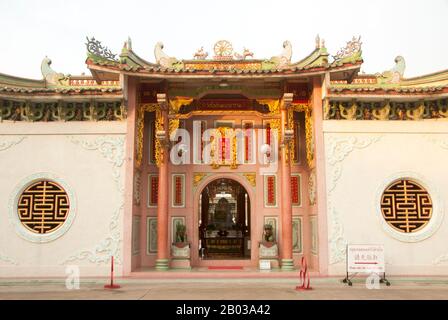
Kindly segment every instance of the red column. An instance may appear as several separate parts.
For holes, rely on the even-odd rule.
[[[290,180],[291,174],[290,162],[287,154],[288,150],[286,145],[287,141],[285,139],[285,130],[287,126],[288,117],[287,113],[287,109],[292,101],[292,94],[286,92],[283,97],[283,101],[281,111],[281,157],[281,198],[282,204],[281,206],[282,210],[281,214],[282,232],[281,269],[286,271],[294,269],[293,263],[292,244],[292,211],[291,188],[291,184]]]
[[[161,142],[162,154],[162,160],[159,166],[158,187],[157,219],[157,251],[156,270],[164,271],[169,269],[169,255],[168,232],[168,170],[169,152],[166,142]],[[160,105],[166,139],[168,139],[168,121],[166,95],[164,94],[158,94],[157,98]]]

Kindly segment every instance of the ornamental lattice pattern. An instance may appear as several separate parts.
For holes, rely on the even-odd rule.
[[[428,223],[431,218],[433,208],[431,198],[427,191],[421,186],[415,182],[407,179],[401,179],[391,184],[384,192],[381,199],[381,210],[384,218],[388,224],[398,231],[405,233],[411,233],[420,230]]]
[[[54,182],[46,180],[41,180],[31,185],[24,190],[19,199],[18,204],[18,213],[21,223],[29,230],[35,233],[42,234],[46,234],[56,230],[65,222],[68,216],[70,207],[69,198],[66,192],[61,186]]]

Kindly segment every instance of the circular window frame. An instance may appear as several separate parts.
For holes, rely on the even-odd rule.
[[[25,240],[36,243],[46,243],[55,240],[65,234],[71,226],[76,216],[76,209],[77,207],[75,194],[69,184],[55,174],[42,172],[40,173],[34,174],[23,179],[14,189],[10,197],[9,204],[9,220],[17,234]],[[55,230],[45,234],[40,234],[33,232],[24,226],[20,220],[18,213],[18,202],[24,191],[33,184],[43,180],[53,181],[64,189],[69,199],[70,206],[67,218],[63,224]]]
[[[428,180],[418,173],[406,171],[407,172],[399,172],[390,176],[379,185],[376,194],[374,206],[379,223],[386,234],[399,241],[411,243],[422,241],[432,236],[438,229],[442,223],[443,219],[443,206],[437,188],[432,184],[427,182]],[[381,207],[381,199],[385,190],[393,183],[401,179],[408,179],[414,181],[425,189],[431,197],[432,203],[432,215],[429,221],[422,229],[415,232],[405,233],[397,230],[388,223],[384,218]]]

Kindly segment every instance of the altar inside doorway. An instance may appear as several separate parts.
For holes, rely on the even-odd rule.
[[[223,178],[212,181],[205,187],[200,196],[200,219],[199,223],[200,245],[200,257],[204,259],[250,259],[250,200],[247,192],[243,186],[235,180]]]

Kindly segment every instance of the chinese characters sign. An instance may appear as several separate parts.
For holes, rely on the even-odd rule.
[[[383,245],[347,245],[347,272],[352,273],[370,273],[374,272],[379,273],[385,273],[384,250]]]

